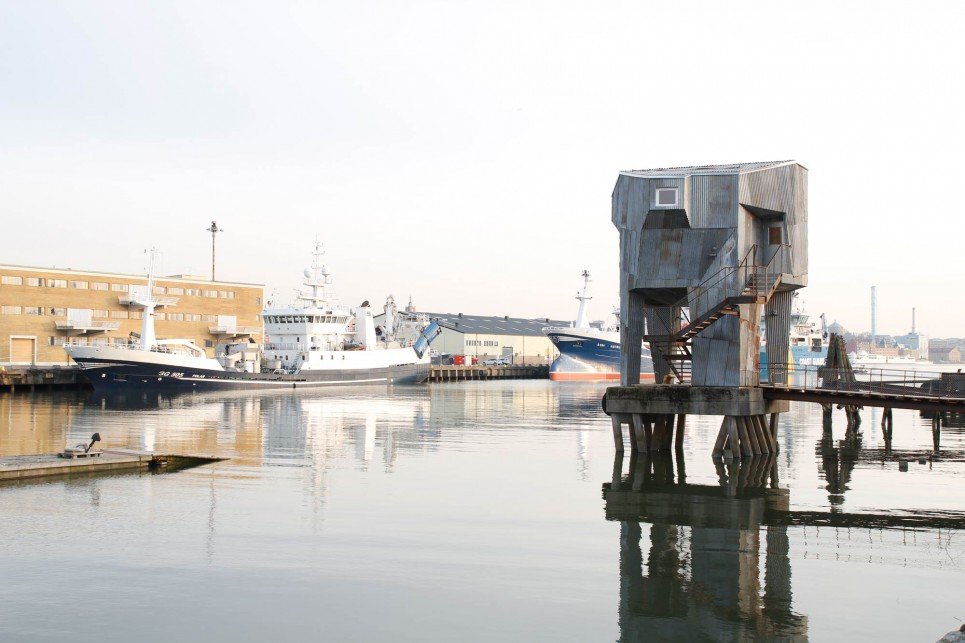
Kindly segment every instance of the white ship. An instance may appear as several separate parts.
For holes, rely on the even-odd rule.
[[[65,350],[84,371],[97,391],[126,391],[134,389],[189,390],[207,390],[317,387],[350,384],[404,384],[425,382],[429,375],[429,344],[440,332],[438,325],[426,319],[399,316],[391,295],[385,303],[385,324],[376,329],[368,301],[355,308],[346,308],[332,301],[328,292],[332,279],[326,267],[320,264],[321,246],[317,243],[312,267],[305,270],[307,292],[298,294],[303,306],[262,311],[266,342],[262,353],[248,343],[229,344],[217,359],[206,357],[204,350],[189,340],[155,338],[154,311],[159,302],[153,298],[153,256],[146,287],[131,292],[132,301],[143,308],[141,336],[137,342],[126,345],[65,345]],[[418,324],[418,328],[402,334],[402,324]],[[415,337],[414,342],[401,339],[402,335]]]

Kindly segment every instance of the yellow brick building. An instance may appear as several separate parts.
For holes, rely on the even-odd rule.
[[[131,302],[131,286],[147,287],[147,276],[5,265],[0,265],[0,364],[13,365],[35,364],[40,365],[69,364],[69,359],[63,348],[64,342],[83,343],[123,344],[134,339],[141,329],[141,308]],[[264,294],[264,285],[206,280],[200,277],[179,275],[155,278],[154,295],[160,302],[155,317],[157,338],[189,338],[213,357],[222,344],[251,339],[260,344],[263,336],[261,314]]]

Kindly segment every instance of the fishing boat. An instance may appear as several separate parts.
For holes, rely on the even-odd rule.
[[[559,351],[559,355],[550,366],[549,377],[555,381],[620,381],[620,334],[618,324],[607,324],[603,321],[589,322],[587,302],[593,299],[587,293],[590,280],[590,272],[584,269],[582,276],[584,280],[583,289],[576,296],[579,306],[576,320],[569,326],[552,326],[543,328],[544,333]],[[649,348],[644,344],[641,353],[641,380],[653,380],[653,365]]]
[[[265,339],[263,350],[247,342],[225,345],[216,358],[207,356],[204,350],[189,340],[156,338],[153,312],[160,302],[154,298],[154,252],[146,287],[135,287],[131,293],[132,302],[143,309],[141,333],[138,340],[124,345],[93,345],[65,344],[65,350],[84,372],[97,391],[129,391],[135,389],[153,389],[167,391],[322,387],[355,384],[415,384],[428,380],[430,367],[429,344],[442,331],[434,321],[398,316],[391,294],[385,304],[386,321],[376,328],[368,300],[353,309],[338,304],[330,294],[332,276],[320,260],[323,251],[317,242],[312,267],[304,270],[306,290],[298,292],[299,305],[262,311]],[[419,324],[415,332],[402,333],[402,324]]]

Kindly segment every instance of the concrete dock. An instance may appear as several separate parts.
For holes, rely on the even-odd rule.
[[[220,461],[226,459],[212,456],[194,456],[170,454],[157,454],[149,452],[121,449],[109,449],[101,451],[100,456],[71,459],[62,458],[55,454],[23,455],[0,458],[0,482],[28,480],[51,477],[98,473],[107,473],[153,469],[176,470]]]

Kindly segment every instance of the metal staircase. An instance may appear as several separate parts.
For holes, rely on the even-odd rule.
[[[692,339],[726,315],[739,315],[739,304],[766,304],[779,286],[788,256],[789,245],[780,245],[764,266],[756,264],[757,248],[755,244],[745,255],[737,266],[725,267],[688,292],[686,296],[670,305],[672,309],[679,309],[681,313],[681,326],[675,330],[663,324],[665,333],[644,335],[644,340],[650,344],[651,351],[659,354],[666,362],[679,383],[690,382],[692,373]],[[689,318],[692,310],[703,311],[693,318]]]

